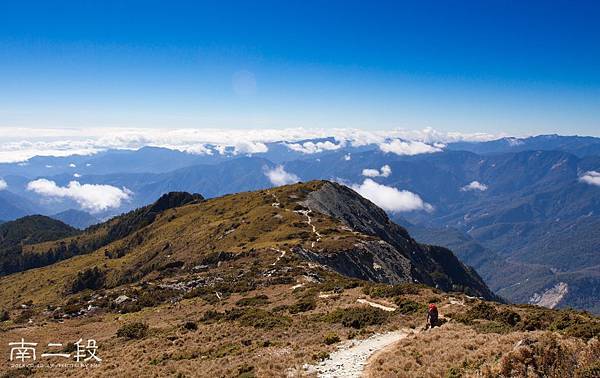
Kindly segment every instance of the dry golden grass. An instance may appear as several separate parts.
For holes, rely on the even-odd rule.
[[[74,342],[80,337],[97,339],[100,348],[98,354],[103,360],[100,368],[89,370],[68,368],[62,369],[36,369],[36,376],[97,376],[101,377],[120,376],[145,376],[158,377],[176,375],[191,377],[198,376],[200,371],[202,376],[235,376],[246,367],[252,366],[254,374],[261,377],[283,376],[288,368],[300,369],[304,363],[314,363],[319,355],[327,354],[335,349],[335,345],[328,345],[326,339],[335,333],[341,340],[366,337],[375,332],[382,332],[416,325],[415,318],[394,314],[387,323],[358,330],[337,324],[316,320],[315,315],[326,313],[334,308],[359,306],[356,301],[359,297],[364,297],[360,288],[350,289],[336,296],[316,299],[317,308],[303,313],[284,315],[292,319],[291,326],[271,329],[245,327],[234,321],[220,321],[210,324],[204,323],[201,319],[207,310],[225,311],[236,307],[236,302],[243,297],[251,297],[259,293],[268,296],[270,304],[260,307],[269,310],[277,306],[293,304],[300,293],[292,294],[291,285],[276,285],[253,292],[232,295],[224,301],[211,305],[198,298],[187,299],[175,304],[166,304],[129,314],[106,314],[76,319],[69,319],[60,323],[38,319],[32,324],[8,327],[3,332],[3,340],[17,341],[21,338],[45,345],[49,342]],[[137,321],[147,323],[150,329],[148,336],[140,340],[126,340],[115,336],[120,326]],[[199,328],[194,331],[186,330],[183,324],[189,321],[195,322]],[[9,356],[9,350],[4,342],[0,347],[0,355]],[[2,363],[0,371],[7,372],[10,366]]]
[[[440,327],[418,333],[373,356],[370,360],[366,373],[367,377],[490,377],[505,378],[516,377],[545,378],[592,377],[599,372],[583,375],[585,371],[600,360],[600,342],[596,337],[588,341],[545,331],[526,332],[516,331],[507,334],[487,333],[479,333],[470,327],[456,322],[449,322]]]
[[[368,377],[445,377],[451,367],[461,368],[468,367],[465,377],[472,373],[474,377],[481,367],[497,360],[499,356],[510,351],[519,340],[525,337],[526,333],[516,332],[505,335],[491,334],[479,334],[469,327],[456,322],[451,322],[428,331],[424,331],[401,341],[386,352],[378,355],[372,360],[368,373]]]

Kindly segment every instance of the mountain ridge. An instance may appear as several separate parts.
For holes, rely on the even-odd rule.
[[[465,291],[471,295],[492,299],[497,299],[473,269],[463,266],[448,249],[419,245],[399,226],[392,223],[383,211],[351,190],[338,184],[324,181],[316,181],[255,192],[242,193],[208,200],[185,193],[165,195],[154,204],[92,227],[69,239],[33,245],[24,253],[38,254],[66,246],[78,252],[75,256],[44,268],[44,275],[60,271],[66,281],[74,279],[80,262],[85,261],[88,270],[93,266],[104,267],[108,288],[184,269],[188,270],[197,265],[201,265],[212,255],[239,258],[255,251],[285,250],[307,258],[307,250],[318,258],[308,258],[341,273],[358,278],[390,283],[421,282],[448,291]],[[351,217],[365,219],[375,227],[370,230],[354,225],[350,227],[339,218],[322,213],[336,207],[342,197],[346,208],[364,207],[362,211],[351,211],[339,216],[347,220]],[[321,194],[334,192],[336,199],[324,201]],[[19,280],[40,274],[36,271],[27,271]],[[336,258],[343,263],[336,265],[330,261]],[[178,197],[177,206],[173,206],[172,197]],[[357,266],[362,269],[344,269],[349,266]],[[317,210],[316,198],[321,206]],[[200,232],[196,225],[203,225]]]

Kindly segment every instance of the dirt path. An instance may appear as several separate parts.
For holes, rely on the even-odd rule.
[[[275,266],[286,254],[286,252],[287,251],[276,248],[270,248],[273,250],[280,253],[280,257],[279,255],[274,262],[270,265]]]
[[[366,304],[372,307],[381,309],[388,312],[392,312],[396,310],[396,307],[388,306],[384,305],[364,299],[358,299],[357,302],[362,304]]]
[[[312,229],[313,234],[315,234],[316,238],[316,242],[318,242],[321,240],[322,236],[318,231],[315,226],[316,225],[312,224],[312,219],[309,214],[311,210],[295,210],[296,213],[304,215],[307,219],[306,223],[313,228]],[[311,244],[311,247],[314,248],[315,244],[314,240]]]
[[[331,353],[330,357],[317,365],[312,365],[307,368],[308,372],[316,372],[318,377],[323,378],[343,377],[344,378],[362,377],[369,358],[373,355],[406,337],[413,330],[405,329],[397,331],[381,334],[376,334],[364,340],[352,340],[342,343],[335,352]]]
[[[362,372],[361,377],[368,378],[373,377],[377,377],[378,375],[374,370],[374,362],[381,356],[391,351],[394,347],[397,341],[401,340],[399,339],[395,342],[391,343],[380,349],[374,352],[367,360],[364,367]],[[403,338],[409,334],[407,333]]]

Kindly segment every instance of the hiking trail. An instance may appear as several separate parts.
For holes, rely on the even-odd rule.
[[[376,334],[364,340],[349,340],[340,344],[337,351],[331,353],[329,358],[316,365],[306,365],[303,367],[306,373],[316,373],[319,378],[332,378],[336,377],[345,378],[358,378],[362,376],[367,365],[367,361],[374,355],[408,336],[414,330],[406,329],[380,334]]]

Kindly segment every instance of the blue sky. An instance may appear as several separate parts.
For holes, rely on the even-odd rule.
[[[306,128],[349,127],[373,129],[432,127],[443,131],[500,132],[517,135],[543,133],[600,135],[600,2],[591,1],[489,1],[372,1],[293,1],[203,2],[103,1],[3,2],[0,6],[0,127],[155,127]]]

